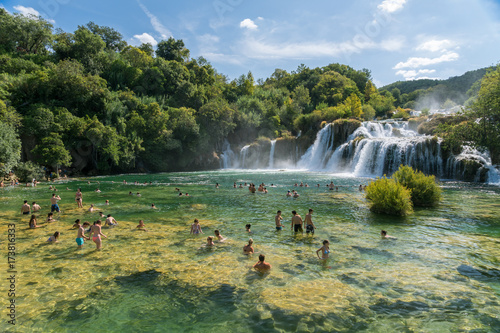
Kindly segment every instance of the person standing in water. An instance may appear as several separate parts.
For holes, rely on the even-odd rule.
[[[260,254],[259,257],[259,261],[255,264],[253,266],[254,269],[262,273],[265,273],[269,271],[272,267],[270,263],[265,262],[265,256],[262,254]]]
[[[93,232],[93,236],[92,239],[96,244],[96,250],[100,250],[102,245],[101,235],[106,238],[108,237],[101,232],[101,221],[99,220],[97,220],[91,228],[91,232]]]
[[[55,212],[54,211],[60,212],[60,209],[57,202],[61,200],[60,196],[56,196],[54,192],[50,200],[51,202],[51,212]]]
[[[191,226],[190,234],[199,234],[203,233],[201,229],[201,227],[199,223],[199,220],[195,218],[194,221],[194,222]]]
[[[90,240],[90,237],[85,236],[85,227],[90,225],[88,224],[90,223],[86,222],[83,225],[83,226],[78,223],[81,221],[77,220],[78,229],[77,234],[76,242],[78,246],[78,249],[82,249],[84,244],[84,241],[85,239]]]
[[[309,233],[314,234],[316,228],[313,223],[312,218],[313,209],[309,209],[309,213],[305,215],[305,221],[304,221],[306,225],[306,233],[309,234]]]
[[[281,221],[283,220],[283,217],[281,215],[282,213],[279,209],[277,212],[277,216],[276,214],[275,219],[276,230],[280,231],[281,230],[282,230],[284,226]]]
[[[328,240],[324,240],[323,242],[323,246],[319,249],[316,251],[318,258],[324,260],[328,259],[330,251],[329,248],[329,242]],[[320,258],[319,252],[321,252],[321,256]]]
[[[27,215],[29,215],[31,213],[31,209],[30,205],[29,205],[27,200],[24,200],[24,204],[22,205],[21,210],[22,214]]]
[[[300,215],[297,214],[295,210],[291,212],[293,216],[291,220],[291,231],[292,229],[295,233],[299,232],[303,233],[303,221]]]
[[[83,196],[81,191],[81,187],[80,189],[79,187],[75,195],[75,200],[77,203],[77,207],[79,208],[83,208],[82,199],[83,201]]]

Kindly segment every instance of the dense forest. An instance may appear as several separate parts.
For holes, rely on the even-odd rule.
[[[251,142],[260,137],[272,138],[302,135],[314,137],[322,123],[344,118],[370,119],[400,116],[408,111],[399,108],[403,94],[398,94],[398,88],[379,90],[372,83],[369,69],[356,70],[346,65],[337,64],[311,69],[302,64],[292,73],[277,68],[270,78],[256,82],[251,72],[232,81],[218,72],[203,58],[192,59],[183,41],[172,38],[161,41],[155,48],[147,43],[136,47],[127,44],[117,30],[90,22],[71,33],[56,29],[41,17],[10,14],[0,7],[0,167],[5,174],[14,169],[17,175],[30,176],[43,165],[48,171],[66,170],[74,174],[90,174],[141,171],[152,172],[212,168],[206,163],[219,153],[225,140],[238,144]]]

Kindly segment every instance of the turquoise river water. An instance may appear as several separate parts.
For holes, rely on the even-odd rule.
[[[35,187],[0,188],[2,248],[2,317],[0,331],[19,332],[500,332],[500,188],[492,186],[454,182],[443,183],[444,201],[436,208],[418,209],[409,217],[389,217],[371,213],[358,184],[367,184],[368,180],[321,173],[281,171],[224,170],[224,171],[100,177],[54,183],[62,200],[55,222],[45,223],[52,192],[45,183]],[[103,250],[96,251],[93,241],[86,241],[82,250],[76,250],[76,230],[70,228],[75,220],[96,221],[99,211],[113,215],[120,226],[101,229],[108,238],[103,240]],[[8,324],[7,237],[9,223],[15,223],[16,247],[16,326]],[[296,210],[303,218],[309,208],[314,208],[313,220],[317,227],[315,235],[293,235],[290,230],[291,211]],[[42,228],[28,229],[29,216],[19,213],[23,200],[35,201],[43,207],[37,218]],[[272,265],[271,273],[262,275],[251,269],[261,252]],[[266,183],[269,193],[249,193],[248,189],[233,188],[233,183]],[[317,259],[316,252],[325,238],[330,241],[330,259],[325,263]],[[227,241],[205,248],[206,238],[218,228]],[[275,231],[274,217],[278,209],[282,211],[286,227],[283,231]],[[194,218],[199,218],[204,235],[189,235],[190,226]],[[242,248],[251,236],[256,254],[248,256],[242,254]],[[84,209],[78,209],[74,198],[77,187],[82,187]],[[58,244],[47,244],[46,239],[56,231],[62,233]],[[383,228],[397,240],[382,240],[379,233]],[[296,200],[285,196],[288,189],[296,189],[300,195]],[[136,230],[139,219],[144,219],[148,232]],[[325,185],[332,180],[339,191],[329,191]],[[86,211],[92,202],[99,210],[93,213]],[[179,197],[176,188],[191,195]],[[250,235],[244,230],[247,223],[252,225]],[[293,187],[302,181],[311,187]],[[152,202],[159,209],[151,209]]]

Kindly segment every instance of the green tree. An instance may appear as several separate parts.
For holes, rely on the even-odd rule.
[[[189,57],[189,50],[185,46],[183,40],[177,40],[171,37],[166,41],[164,40],[157,44],[156,55],[166,60],[172,61],[183,62],[187,61]]]
[[[65,147],[60,135],[56,133],[50,133],[49,135],[43,138],[40,142],[31,152],[35,155],[36,160],[43,165],[48,166],[54,167],[58,177],[59,175],[59,166],[69,166],[71,163],[71,156],[69,151]]]
[[[21,156],[21,142],[14,127],[9,124],[0,121],[0,170],[3,174],[7,173],[15,167],[19,161]]]
[[[105,43],[106,50],[107,49],[115,52],[119,52],[124,49],[128,44],[123,40],[123,36],[119,32],[112,28],[104,26],[100,26],[91,21],[91,22],[87,23],[86,27],[94,34],[100,37]]]

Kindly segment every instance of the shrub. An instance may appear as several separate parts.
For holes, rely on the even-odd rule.
[[[27,162],[22,162],[17,165],[14,169],[15,174],[19,179],[22,182],[31,182],[33,178],[38,179],[42,179],[44,175],[44,171],[42,167],[34,162],[29,161]]]
[[[393,215],[407,215],[413,213],[413,208],[411,198],[411,191],[406,188],[395,180],[384,177],[383,178],[379,178],[375,181],[369,184],[366,189],[366,197],[370,202],[370,209],[372,212]]]
[[[402,185],[411,190],[411,199],[415,207],[416,206],[435,206],[442,200],[442,190],[436,183],[434,176],[427,176],[420,171],[415,172],[410,166],[401,166],[393,175],[393,179]]]

